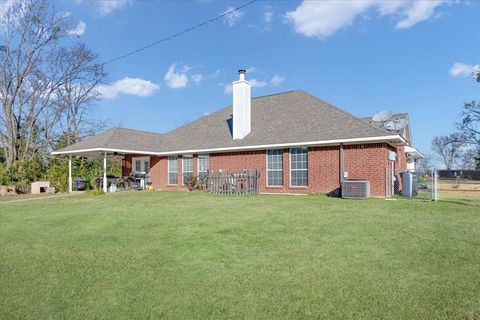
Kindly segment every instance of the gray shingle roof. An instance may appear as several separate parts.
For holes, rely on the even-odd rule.
[[[116,128],[107,131],[91,138],[57,151],[60,152],[91,148],[121,149],[156,152],[156,153],[208,149],[241,147],[276,144],[285,144],[343,139],[352,139],[391,136],[391,132],[373,125],[303,91],[291,91],[272,95],[253,98],[251,104],[251,132],[242,140],[233,140],[229,124],[232,114],[232,106],[229,106],[169,132],[163,134]]]
[[[103,132],[102,132],[82,141],[68,146],[55,152],[61,152],[92,149],[115,149],[130,150],[150,152],[161,148],[162,134],[137,130],[122,128],[112,128]]]

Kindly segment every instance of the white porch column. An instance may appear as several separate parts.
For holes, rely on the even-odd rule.
[[[107,154],[105,151],[103,161],[103,190],[106,194],[107,190]]]
[[[69,159],[69,177],[68,181],[69,185],[69,189],[68,189],[71,194],[72,190],[72,157],[70,154]]]

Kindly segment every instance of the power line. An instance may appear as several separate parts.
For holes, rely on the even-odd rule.
[[[145,46],[112,59],[107,61],[103,63],[105,65],[122,59],[140,52],[159,44],[178,37],[184,34],[194,30],[208,24],[220,19],[232,13],[240,10],[258,1],[259,0],[252,0],[240,6],[219,15],[182,31],[159,40],[151,43]]]

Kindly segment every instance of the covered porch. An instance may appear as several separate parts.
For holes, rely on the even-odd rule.
[[[109,192],[109,185],[116,184],[117,186],[120,180],[123,184],[128,183],[128,188],[139,189],[146,189],[150,181],[150,157],[159,154],[155,151],[160,149],[162,134],[122,128],[112,128],[81,141],[65,147],[59,150],[52,152],[52,155],[68,157],[68,190],[72,193],[75,181],[72,175],[72,157],[81,157],[89,159],[99,159],[102,164],[102,173],[99,178],[101,183],[99,187],[105,192]],[[128,172],[122,168],[121,174],[117,177],[109,177],[107,170],[107,161],[114,159],[122,159],[122,167],[125,168],[124,163],[127,156],[130,164]]]
[[[82,177],[74,177],[73,172],[74,166],[73,162],[74,157],[80,157],[89,160],[95,159],[101,161],[102,165],[102,172],[97,178],[96,187],[106,192],[115,192],[121,190],[146,190],[150,184],[150,156],[142,154],[137,156],[131,157],[131,152],[124,152],[114,151],[107,149],[98,149],[96,150],[73,150],[62,152],[54,152],[53,155],[68,157],[68,192],[78,191],[78,183],[86,183]],[[122,161],[121,175],[109,175],[107,163],[110,161]],[[126,173],[124,163],[127,155],[130,155],[131,169]]]

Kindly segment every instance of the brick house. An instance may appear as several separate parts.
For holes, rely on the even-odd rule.
[[[240,70],[240,79],[233,82],[233,104],[169,132],[163,134],[120,128],[114,128],[52,153],[57,155],[94,156],[102,155],[105,163],[108,156],[122,156],[122,174],[127,176],[134,172],[146,172],[154,189],[185,189],[184,177],[221,171],[258,169],[260,173],[260,193],[337,193],[343,179],[364,179],[370,181],[372,196],[384,196],[387,189],[386,168],[394,168],[397,172],[405,170],[413,162],[412,157],[422,157],[411,145],[411,135],[408,125],[400,130],[387,130],[382,125],[366,119],[359,118],[340,109],[303,91],[292,91],[254,98],[250,96],[250,84],[245,79],[245,71]],[[408,121],[408,115],[401,114],[395,116]]]

